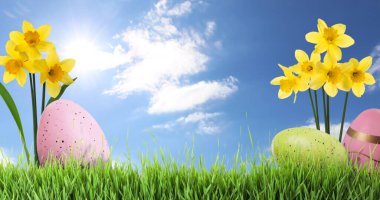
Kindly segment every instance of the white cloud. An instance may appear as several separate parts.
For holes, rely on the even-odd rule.
[[[340,131],[341,123],[333,123],[331,124],[330,125],[330,134],[334,137],[339,140]],[[343,126],[342,139],[342,141],[350,125],[350,122],[345,122]],[[314,121],[314,119],[310,118],[306,123],[306,125],[304,126],[311,128],[316,128]],[[326,124],[322,123],[320,125],[321,132],[322,130],[324,133],[325,128],[324,130],[325,125]]]
[[[89,39],[84,37],[82,38],[77,38],[70,42],[64,47],[63,52],[64,58],[74,58],[76,61],[76,66],[74,69],[74,73],[82,74],[87,73],[93,71],[101,71],[117,67],[130,61],[130,57],[121,45],[119,45],[112,47],[112,52],[104,51],[100,49],[92,42],[88,40]]]
[[[371,55],[373,58],[373,63],[370,69],[369,70],[370,73],[374,75],[374,77],[376,80],[376,84],[372,86],[369,86],[369,91],[372,91],[378,88],[379,88],[380,84],[380,44],[379,44],[374,47],[372,53],[371,51]]]
[[[233,93],[237,90],[236,81],[237,81],[234,77],[229,77],[229,78],[220,82],[218,81],[208,81],[210,82],[203,81],[190,85],[179,87],[178,86],[169,84],[162,87],[159,91],[154,94],[150,102],[150,107],[148,113],[155,114],[167,112],[172,112],[183,111],[192,109],[209,101],[219,99],[223,99]]]
[[[205,35],[208,37],[214,34],[215,28],[216,30],[216,25],[215,21],[209,21],[208,23],[207,21]]]
[[[196,132],[199,134],[215,134],[221,132],[222,128],[219,124],[216,124],[215,119],[216,118],[222,115],[223,114],[218,112],[210,113],[199,112],[195,112],[190,114],[189,115],[180,117],[173,121],[170,121],[163,124],[153,125],[152,127],[156,129],[164,129],[171,130],[176,127],[180,126],[193,125],[195,124],[197,128]]]
[[[183,15],[191,12],[191,5],[192,5],[190,1],[186,1],[180,4],[175,5],[172,9],[171,9],[166,13],[170,16],[181,16]]]
[[[212,113],[196,112],[191,114],[190,115],[178,118],[176,121],[184,124],[197,122],[207,120],[207,119],[214,118],[222,114],[218,112]]]
[[[122,39],[128,46],[128,51],[119,54],[128,58],[117,63],[112,66],[126,61],[126,68],[115,76],[117,83],[110,89],[103,92],[106,94],[115,95],[121,98],[126,98],[131,95],[138,92],[149,92],[151,96],[148,112],[152,114],[173,112],[190,110],[206,103],[212,100],[223,99],[237,91],[237,79],[232,76],[226,79],[219,81],[201,81],[192,84],[188,81],[191,76],[207,70],[207,64],[209,57],[202,52],[202,48],[207,47],[207,39],[202,32],[197,31],[189,27],[181,27],[173,23],[173,15],[178,17],[191,12],[192,6],[190,0],[177,4],[172,7],[168,6],[167,0],[160,0],[151,11],[148,12],[141,23],[134,27],[128,29],[116,37]],[[209,33],[214,32],[215,26],[215,22],[209,22]]]

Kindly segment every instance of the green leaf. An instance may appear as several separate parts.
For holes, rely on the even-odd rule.
[[[28,163],[29,163],[29,153],[25,142],[25,138],[23,129],[19,113],[16,105],[13,99],[7,89],[6,89],[2,83],[0,83],[0,94],[7,106],[12,115],[15,122],[19,130],[20,135],[23,145],[25,153],[26,154]]]
[[[51,103],[55,101],[60,99],[60,98],[63,94],[67,88],[67,86],[68,88],[71,84],[69,85],[63,85],[59,94],[56,98],[51,97],[47,103],[46,107]],[[73,79],[74,83],[76,81],[77,77]]]

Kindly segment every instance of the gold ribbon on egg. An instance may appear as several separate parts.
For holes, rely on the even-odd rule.
[[[351,136],[352,138],[366,142],[377,144],[380,144],[380,136],[376,136],[360,132],[355,130],[350,127],[347,131],[347,135]]]

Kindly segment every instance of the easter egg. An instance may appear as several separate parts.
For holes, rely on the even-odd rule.
[[[314,162],[318,164],[346,164],[348,160],[347,152],[343,146],[338,140],[331,136],[323,132],[316,129],[304,127],[296,127],[287,129],[280,132],[273,138],[272,143],[272,153],[279,162],[283,162],[290,159],[294,162],[303,163],[309,163]]]
[[[47,106],[42,114],[38,127],[37,138],[37,149],[39,161],[43,166],[47,159],[54,158],[64,165],[68,158],[72,159],[73,158],[79,161],[83,164],[95,164],[98,159],[105,161],[109,159],[110,152],[107,141],[101,128],[91,114],[77,104],[72,101],[66,100],[57,100]]]
[[[380,142],[380,109],[368,109],[359,114],[351,124],[343,140],[343,144],[349,153],[349,157],[353,165],[356,163],[360,166],[369,166],[371,160],[373,162],[373,166],[380,169],[380,145],[378,145]]]

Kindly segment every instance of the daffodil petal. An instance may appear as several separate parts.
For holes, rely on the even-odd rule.
[[[4,66],[9,60],[10,58],[7,56],[0,56],[0,66]]]
[[[68,85],[72,84],[73,83],[73,79],[70,77],[68,73],[65,73],[61,81],[63,84]]]
[[[332,65],[333,65],[337,62],[336,58],[332,55],[328,53],[326,53],[324,57],[324,65],[326,69],[327,70],[331,69]]]
[[[281,77],[277,77],[271,80],[270,84],[273,85],[279,85],[281,80],[282,80],[286,77],[284,76],[279,76]]]
[[[298,83],[298,90],[302,92],[308,90],[306,89],[310,89],[309,88],[308,80],[307,79],[300,78],[299,82]]]
[[[334,40],[334,43],[338,46],[342,48],[346,48],[353,45],[355,43],[353,39],[351,39],[353,38],[347,35],[343,34],[339,36]]]
[[[15,43],[10,40],[6,43],[6,51],[8,54],[9,55],[13,58],[17,58],[19,57],[19,53],[15,50],[16,46]]]
[[[47,84],[46,84],[49,95],[54,98],[57,97],[60,92],[61,88],[61,86],[58,82],[54,83],[50,81],[47,81]]]
[[[329,45],[328,50],[328,55],[329,53],[332,57],[333,58],[337,60],[337,61],[341,60],[342,56],[342,53],[340,48],[335,45]]]
[[[40,74],[40,83],[41,85],[46,81],[48,73],[42,72]]]
[[[321,39],[322,38],[320,34],[317,32],[310,32],[306,34],[305,37],[306,41],[313,44],[317,44]]]
[[[280,64],[277,65],[282,69],[284,74],[286,77],[290,77],[293,76],[292,71],[288,68],[287,68],[284,66]]]
[[[330,66],[328,62],[327,64],[324,60],[324,63],[319,62],[318,64],[317,62],[317,70],[316,70],[318,74],[326,74],[327,72],[330,68]]]
[[[75,60],[73,59],[66,59],[64,60],[60,63],[61,67],[64,72],[69,72],[74,68],[75,64]]]
[[[352,80],[349,78],[345,76],[344,75],[344,79],[343,77],[341,81],[338,85],[338,88],[341,90],[348,92],[350,89],[352,85]]]
[[[299,64],[295,64],[297,65],[294,65],[288,68],[294,72],[294,73],[299,74],[301,73],[301,66]]]
[[[41,54],[38,50],[37,48],[33,47],[29,48],[27,48],[27,53],[30,59],[34,60],[39,59],[41,59],[42,55]]]
[[[23,63],[23,67],[30,73],[35,73],[39,72],[39,68],[38,68],[39,66],[35,64],[36,63],[30,60],[28,61],[27,61]]]
[[[354,94],[356,97],[360,97],[364,94],[365,90],[365,88],[364,84],[360,83],[356,83],[352,85],[352,90]]]
[[[321,59],[321,57],[319,53],[313,51],[311,55],[311,59],[309,60],[315,63],[320,61]]]
[[[348,61],[352,64],[352,68],[356,69],[359,65],[359,61],[356,59],[354,58],[352,58]]]
[[[340,67],[341,73],[346,74],[352,72],[353,66],[354,65],[350,62],[345,62],[347,63],[339,63],[338,66]]]
[[[321,53],[325,52],[328,48],[328,44],[324,41],[319,42],[316,46],[315,44],[315,50],[313,50],[317,53]]]
[[[46,40],[50,34],[51,30],[51,26],[49,25],[43,25],[38,28],[37,29],[38,34],[40,35],[40,39],[42,40]]]
[[[13,32],[10,32],[9,36],[11,41],[13,41],[16,45],[25,44],[26,44],[25,39],[24,41],[24,36],[21,32],[15,31],[11,31]]]
[[[42,73],[48,73],[50,69],[46,62],[47,61],[43,59],[41,60],[35,60],[33,63],[34,67],[40,71]]]
[[[293,92],[285,92],[281,90],[279,90],[278,93],[278,97],[279,99],[283,99],[288,98],[291,94]]]
[[[373,76],[369,73],[365,73],[365,79],[364,83],[367,85],[372,85],[376,83],[376,82]]]
[[[321,75],[315,77],[314,78],[313,76],[310,82],[310,88],[314,90],[317,90],[321,88],[326,81],[326,77]]]
[[[51,50],[53,51],[49,51],[46,58],[47,65],[50,67],[54,65],[59,63],[59,58],[55,50]]]
[[[359,63],[358,69],[364,71],[366,71],[371,67],[372,63],[372,57],[370,56],[366,56],[368,57],[363,58]]]
[[[3,75],[3,82],[6,84],[10,82],[16,78],[16,75],[12,74],[7,71],[5,71]]]
[[[309,57],[308,56],[303,50],[298,50],[298,48],[295,52],[295,57],[298,62],[302,62],[309,61]]]
[[[346,25],[342,24],[338,23],[340,24],[336,24],[331,27],[336,30],[338,34],[344,34],[346,30]]]
[[[52,43],[48,41],[40,41],[37,47],[37,49],[41,50],[39,51],[47,52],[53,49],[54,48],[55,48],[53,43]]]
[[[331,97],[335,97],[338,92],[338,88],[336,86],[329,82],[328,82],[324,85],[324,89],[327,94]]]
[[[325,21],[321,19],[318,19],[318,26],[317,24],[318,31],[322,33],[324,30],[324,29],[328,27]]]
[[[22,25],[22,29],[24,33],[28,32],[29,31],[35,31],[35,30],[32,24],[28,21],[24,20]]]
[[[16,78],[18,83],[21,87],[23,87],[26,81],[26,78],[27,76],[24,70],[20,69],[17,74]]]

